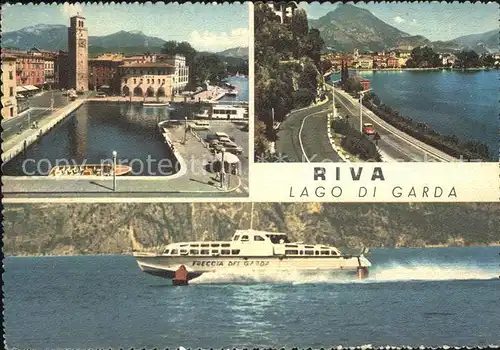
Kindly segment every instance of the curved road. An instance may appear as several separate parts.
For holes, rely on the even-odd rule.
[[[331,145],[327,133],[327,114],[332,112],[332,94],[328,93],[329,101],[325,104],[292,111],[281,125],[276,143],[276,151],[287,156],[289,162],[339,162],[343,161]],[[432,162],[453,161],[454,158],[419,141],[414,139],[403,132],[382,121],[365,108],[363,108],[363,123],[371,122],[381,138],[378,142],[378,147],[384,161],[399,162],[419,162],[428,161]],[[338,115],[349,118],[349,122],[357,129],[359,128],[359,103],[351,98],[344,92],[336,88],[335,101],[337,107]]]
[[[292,111],[280,126],[276,143],[276,151],[287,156],[289,162],[342,162],[341,158],[331,145],[327,133],[327,113],[331,111],[331,102],[325,104],[306,108],[300,110]],[[331,101],[331,95],[330,93],[329,101]]]

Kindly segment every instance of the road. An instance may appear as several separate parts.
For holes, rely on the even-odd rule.
[[[343,162],[330,143],[327,134],[327,114],[332,112],[332,94],[328,93],[329,100],[327,104],[305,108],[300,110],[292,111],[286,119],[280,126],[276,143],[276,151],[287,156],[289,162],[320,162],[324,161]],[[378,118],[369,110],[363,107],[363,123],[372,123],[375,129],[381,137],[377,144],[383,160],[393,162],[419,162],[428,161],[433,162],[452,161],[453,157],[422,143]],[[359,102],[351,98],[344,92],[336,88],[335,103],[337,107],[337,115],[344,118],[348,115],[348,121],[358,130],[360,126],[359,113]]]
[[[30,109],[21,113],[15,117],[6,119],[1,121],[2,130],[2,140],[5,141],[14,136],[20,131],[22,125],[23,129],[28,129],[34,121],[40,122],[45,117],[53,113],[54,109],[61,108],[67,105],[71,102],[67,96],[63,96],[61,91],[53,91],[55,92],[46,91],[30,98]],[[54,99],[54,103],[52,107],[52,95]]]
[[[432,161],[436,162],[443,161],[439,156],[432,155],[411,142],[407,141],[407,137],[401,137],[397,134],[379,125],[376,120],[372,119],[364,107],[363,109],[363,123],[372,123],[376,131],[381,137],[378,142],[378,146],[382,154],[383,161],[396,161],[400,162],[417,161]],[[341,117],[349,116],[349,122],[358,130],[360,126],[359,113],[359,103],[355,103],[342,92],[336,89],[335,99],[339,114]]]
[[[315,106],[300,110],[292,111],[281,125],[277,135],[276,150],[279,154],[286,155],[288,162],[342,162],[342,160],[330,143],[327,133],[327,113],[331,111],[331,103]],[[331,93],[329,97],[331,99]]]

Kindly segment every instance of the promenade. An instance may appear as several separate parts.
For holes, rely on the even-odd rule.
[[[176,125],[171,125],[167,130],[176,159],[179,166],[176,173],[157,176],[117,176],[117,186],[113,189],[112,177],[90,176],[81,177],[17,176],[3,176],[3,189],[4,199],[11,200],[26,198],[100,198],[105,201],[123,197],[155,198],[159,200],[170,197],[238,197],[248,196],[248,166],[245,160],[241,178],[235,175],[226,176],[224,183],[220,183],[220,176],[211,170],[210,165],[214,158],[205,145],[203,140],[190,132],[185,134],[184,122]],[[39,129],[27,129],[22,133],[11,137],[3,143],[2,159],[10,159],[24,150],[24,143],[28,146],[49,130],[79,107],[86,101],[94,99],[79,99],[41,119],[39,123]],[[249,134],[240,132],[241,136],[235,132],[235,124],[228,122],[213,126],[217,129],[231,131],[238,139]],[[243,145],[248,142],[247,135],[245,140],[237,140]],[[95,99],[102,102],[103,99]]]

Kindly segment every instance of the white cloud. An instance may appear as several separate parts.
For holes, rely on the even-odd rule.
[[[81,4],[79,3],[74,4],[70,4],[67,2],[65,2],[60,8],[63,15],[67,16],[65,17],[70,17],[75,15],[78,13],[83,14],[83,8]]]
[[[196,31],[191,32],[189,42],[197,51],[205,51],[216,52],[235,47],[249,47],[249,35],[248,28],[235,28],[230,33],[224,32],[216,33],[208,31]]]
[[[399,16],[395,16],[397,17],[393,18],[393,21],[399,24],[406,22],[406,20]]]

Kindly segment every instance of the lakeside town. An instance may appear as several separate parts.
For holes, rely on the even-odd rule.
[[[460,134],[467,134],[466,129],[457,129],[458,122],[444,125],[437,120],[428,118],[424,121],[414,118],[425,112],[423,107],[415,108],[414,115],[403,115],[399,109],[404,105],[387,104],[388,99],[394,102],[398,98],[383,91],[393,89],[386,85],[391,79],[380,74],[403,72],[405,78],[394,75],[392,80],[402,85],[410,83],[404,79],[411,79],[420,85],[422,79],[409,74],[423,72],[485,72],[498,69],[500,64],[500,52],[498,45],[488,46],[480,41],[472,48],[461,48],[458,41],[445,42],[441,41],[432,42],[422,36],[410,36],[381,21],[366,9],[344,4],[316,19],[309,18],[306,10],[295,3],[266,3],[255,7],[256,83],[256,110],[255,161],[267,162],[350,161],[451,161],[472,160],[490,161],[495,158],[494,134],[488,134],[488,141],[481,138],[484,133],[477,131],[474,139]],[[285,38],[280,46],[276,46],[276,39]],[[349,18],[356,18],[355,22],[349,22]],[[407,95],[399,100],[407,100]],[[442,116],[447,111],[439,111]]]
[[[248,58],[225,57],[221,54],[197,51],[188,41],[162,41],[160,47],[149,50],[139,47],[130,52],[130,47],[125,47],[125,52],[110,51],[96,53],[90,43],[88,20],[81,12],[69,18],[67,33],[67,50],[53,51],[41,48],[22,49],[2,46],[1,52],[3,77],[2,95],[2,169],[6,178],[4,192],[67,192],[71,187],[76,193],[100,191],[102,196],[108,196],[109,192],[141,190],[145,195],[154,195],[156,191],[183,193],[190,195],[247,195],[248,131]],[[54,148],[53,142],[66,132],[65,148]],[[94,178],[110,184],[104,186],[78,180]],[[152,158],[157,168],[145,170],[144,163]],[[126,132],[120,131],[120,124],[125,121],[131,125]],[[141,182],[143,176],[156,176],[155,181]],[[32,181],[17,181],[19,175],[32,177]],[[101,136],[105,129],[110,136],[103,140]],[[111,159],[110,165],[104,157],[107,153]],[[120,179],[120,186],[115,185],[117,175]],[[138,139],[132,148],[131,139]],[[42,160],[49,164],[41,168]],[[111,119],[115,126],[109,129]],[[168,184],[161,180],[168,177]],[[167,171],[163,163],[168,162]],[[77,138],[71,137],[76,132]]]

